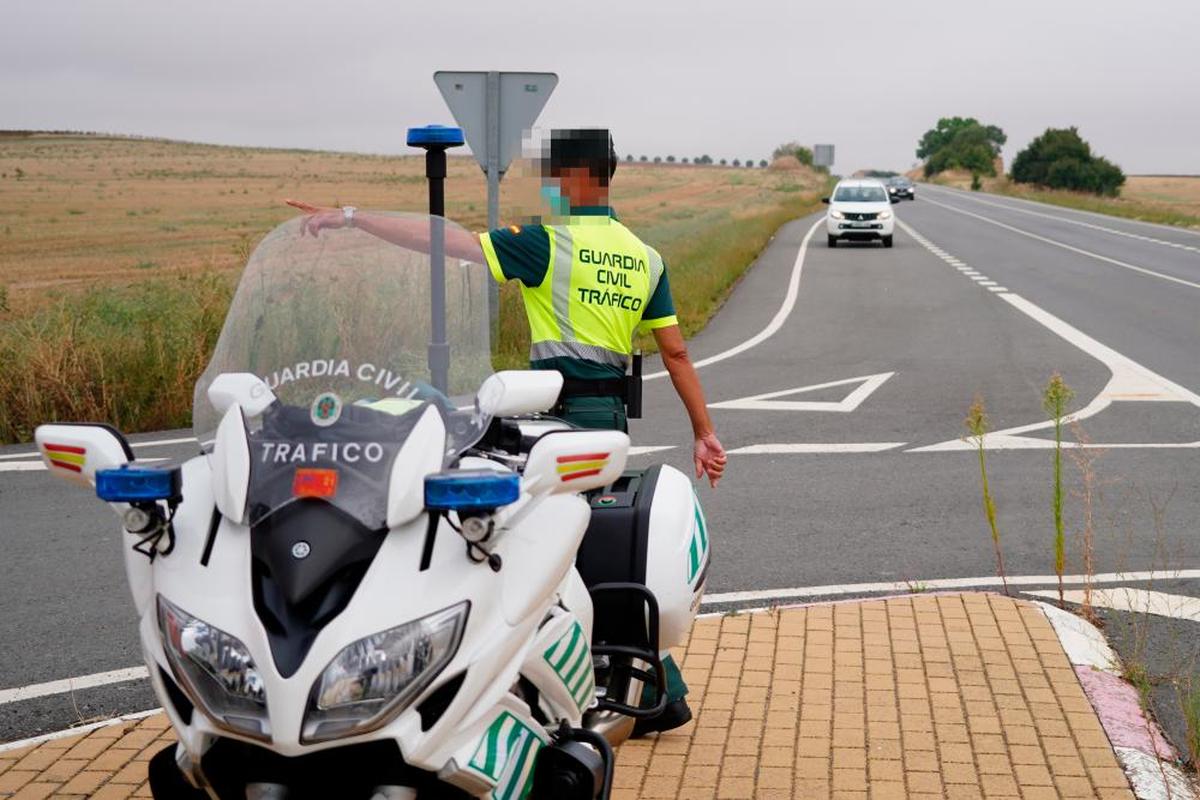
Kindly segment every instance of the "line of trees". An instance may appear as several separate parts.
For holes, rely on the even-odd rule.
[[[1014,182],[1115,196],[1125,181],[1124,173],[1114,163],[1092,153],[1090,146],[1079,134],[1076,127],[1060,129],[1049,128],[1020,151],[1013,160],[1010,176]],[[998,157],[1007,137],[998,126],[983,124],[973,117],[939,118],[937,125],[922,136],[916,151],[917,157],[924,160],[924,175],[929,177],[950,169],[961,169],[971,172],[973,189],[981,188],[981,176],[995,176]]]
[[[756,161],[752,158],[748,158],[744,162],[740,159],[727,160],[723,158],[718,161],[714,160],[710,155],[706,154],[692,158],[684,157],[678,159],[673,155],[651,157],[646,155],[636,156],[630,152],[625,158],[626,163],[638,162],[659,164],[663,163],[672,164],[678,163],[682,164],[709,165],[717,164],[721,166],[727,166],[751,168],[765,168],[769,165],[767,159],[760,159]]]

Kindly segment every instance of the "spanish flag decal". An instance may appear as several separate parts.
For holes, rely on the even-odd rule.
[[[560,479],[564,483],[573,480],[599,474],[608,464],[610,452],[562,456],[557,458],[558,465],[557,469]]]
[[[86,448],[47,442],[42,445],[43,453],[52,466],[78,473],[81,473],[86,461]]]

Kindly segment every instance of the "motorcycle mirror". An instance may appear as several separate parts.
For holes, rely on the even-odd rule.
[[[625,468],[630,442],[628,435],[619,431],[603,430],[564,430],[546,433],[535,443],[528,456],[522,482],[523,489],[533,494],[548,494],[577,493],[610,485],[620,477]]]
[[[556,370],[507,370],[490,375],[479,388],[476,401],[480,412],[493,417],[506,417],[548,411],[557,403],[563,384],[563,375]]]
[[[210,403],[222,416],[235,405],[240,406],[247,417],[255,417],[275,402],[276,398],[269,386],[259,377],[250,373],[223,373],[218,376],[208,388],[207,393]]]
[[[58,423],[39,426],[35,432],[35,440],[44,462],[51,474],[85,486],[94,486],[97,471],[121,466],[134,461],[134,455],[127,441],[115,428],[100,424],[82,424]]]

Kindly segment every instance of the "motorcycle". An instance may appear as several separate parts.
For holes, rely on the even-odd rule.
[[[246,264],[212,358],[195,388],[193,418],[199,453],[176,463],[139,464],[122,433],[104,424],[45,424],[35,439],[50,473],[89,487],[116,512],[126,533],[125,564],[149,679],[179,741],[152,758],[149,776],[154,797],[607,798],[613,781],[613,747],[629,736],[635,721],[665,707],[663,655],[690,630],[708,572],[709,543],[704,517],[688,476],[668,466],[626,471],[629,438],[621,432],[576,429],[548,415],[563,388],[557,371],[491,370],[486,265],[393,245],[351,227],[303,237],[300,218],[268,233]],[[453,223],[436,217],[403,214],[438,243]]]

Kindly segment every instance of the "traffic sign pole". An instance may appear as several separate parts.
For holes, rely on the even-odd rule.
[[[499,184],[510,162],[519,153],[523,133],[531,128],[557,84],[558,78],[554,73],[481,71],[465,72],[438,71],[434,73],[434,80],[487,178],[487,214],[489,230],[499,226]],[[489,287],[489,315],[495,332],[499,309],[498,285]]]
[[[500,157],[500,116],[501,112],[500,73],[495,70],[487,73],[485,110],[487,129],[487,205],[488,229],[492,230],[499,227],[499,195],[501,174]],[[492,334],[498,334],[499,301],[499,284],[493,281],[489,285],[488,303]]]

